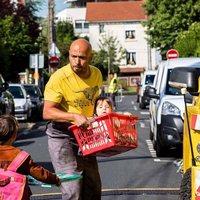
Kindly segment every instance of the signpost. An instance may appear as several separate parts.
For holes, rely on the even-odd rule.
[[[53,68],[55,68],[59,66],[60,65],[60,61],[59,57],[55,56],[51,56],[49,59],[49,65]]]
[[[35,85],[38,85],[39,77],[39,70],[37,69],[44,68],[44,55],[42,54],[30,54],[30,60],[28,61],[30,61],[29,65],[30,63],[30,68],[35,70],[34,75]]]
[[[49,52],[49,73],[52,73],[52,69],[53,71],[56,70],[57,66],[58,68],[60,64],[60,59],[59,59],[61,54],[55,43],[53,42],[51,45]]]
[[[179,55],[178,51],[174,49],[171,49],[167,51],[166,56],[167,59],[174,59],[179,57]]]

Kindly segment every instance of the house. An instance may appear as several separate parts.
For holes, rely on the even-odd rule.
[[[122,48],[126,49],[126,58],[121,60],[119,78],[124,80],[128,85],[132,86],[136,86],[137,81],[139,81],[145,70],[151,69],[155,69],[159,61],[158,56],[158,52],[154,49],[150,48],[146,40],[147,36],[145,33],[145,29],[141,23],[147,19],[147,17],[144,12],[144,8],[142,6],[143,1],[119,1],[115,2],[88,2],[86,8],[86,20],[89,24],[89,38],[91,43],[94,50],[99,51],[99,39],[103,38],[106,35],[111,36],[111,35],[117,38]]]
[[[56,22],[59,21],[67,21],[73,24],[74,30],[75,35],[82,37],[88,36],[89,38],[89,25],[87,21],[85,20],[86,12],[86,7],[79,7],[81,8],[76,7],[74,8],[67,8],[63,10],[56,14]]]
[[[100,2],[87,2],[86,7],[80,7],[82,8],[75,7],[71,8],[67,8],[57,14],[56,17],[57,20],[68,20],[73,24],[74,28],[75,34],[81,36],[88,36],[94,50],[97,51],[99,50],[99,39],[108,35],[116,37],[119,42],[119,45],[126,50],[126,58],[122,59],[119,67],[121,72],[118,75],[119,79],[121,79],[128,85],[132,86],[136,86],[136,84],[141,78],[145,70],[149,70],[156,69],[156,67],[160,61],[159,52],[149,46],[146,39],[148,37],[145,33],[145,29],[141,23],[148,19],[145,14],[144,9],[142,6],[143,0],[139,0],[137,1],[122,1]]]

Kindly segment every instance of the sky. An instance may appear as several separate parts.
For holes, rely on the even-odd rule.
[[[43,1],[40,11],[36,13],[38,15],[36,16],[42,17],[46,17],[48,14],[48,0],[43,0],[42,3]],[[54,0],[55,4],[55,14],[60,11],[66,8],[67,7],[66,3],[65,2],[64,4],[65,0]]]

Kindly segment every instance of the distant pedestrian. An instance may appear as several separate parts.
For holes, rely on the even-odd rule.
[[[138,80],[136,83],[136,89],[137,99],[137,103],[139,103],[140,93],[141,86],[141,82]]]
[[[108,74],[110,75],[110,81],[108,91],[110,97],[112,102],[113,108],[113,110],[116,110],[116,97],[118,92],[119,82],[119,81],[116,74],[112,73]]]

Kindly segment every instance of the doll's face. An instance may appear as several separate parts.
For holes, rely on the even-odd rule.
[[[96,113],[97,116],[102,116],[100,115],[106,114],[112,112],[112,108],[110,104],[105,100],[101,101],[103,100],[99,100],[99,102],[97,102]]]

